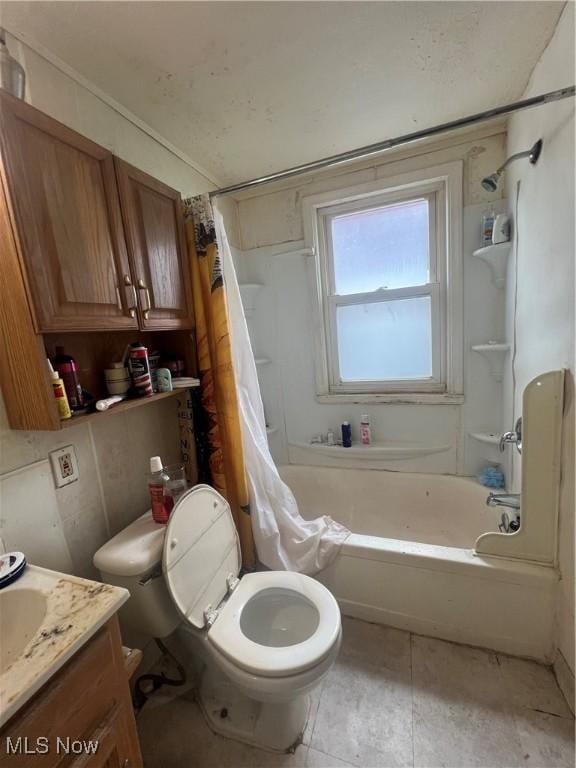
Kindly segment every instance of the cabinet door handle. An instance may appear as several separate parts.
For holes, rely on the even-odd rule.
[[[131,318],[136,317],[137,299],[136,290],[132,282],[130,275],[126,274],[124,276],[124,286],[131,289],[132,299],[132,306],[128,306],[128,313]]]
[[[151,307],[151,301],[150,294],[149,290],[144,281],[140,278],[138,281],[138,289],[144,292],[144,295],[146,299],[146,306],[142,306],[142,313],[145,320],[149,319],[149,315]]]

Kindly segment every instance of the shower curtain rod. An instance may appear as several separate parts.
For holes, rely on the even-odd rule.
[[[447,132],[526,109],[575,96],[576,86],[572,86],[564,88],[499,107],[411,133],[324,158],[268,175],[218,189],[209,193],[211,198],[281,180],[344,163],[353,160],[367,157],[401,145],[406,144],[428,137]]]

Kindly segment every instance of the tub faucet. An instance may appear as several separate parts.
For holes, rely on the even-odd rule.
[[[520,494],[495,494],[490,492],[486,500],[486,504],[489,506],[495,506],[506,507],[518,510],[520,509]]]

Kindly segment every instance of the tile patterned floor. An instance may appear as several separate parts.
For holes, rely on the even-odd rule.
[[[401,765],[416,768],[574,768],[574,721],[550,669],[534,663],[345,618],[342,650],[336,665],[314,696],[311,716],[301,745],[293,755],[279,755],[248,747],[212,734],[193,700],[156,694],[139,714],[138,723],[146,768],[336,768],[343,766],[361,768],[394,768]]]

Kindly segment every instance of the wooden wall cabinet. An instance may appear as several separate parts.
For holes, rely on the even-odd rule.
[[[2,156],[7,186],[9,192],[37,330],[41,332],[138,328],[132,293],[124,284],[130,270],[124,235],[112,154],[25,103],[0,91],[0,129]]]
[[[194,327],[189,258],[185,240],[181,194],[113,156],[110,152],[0,89],[0,382],[10,425],[14,429],[53,430],[78,421],[60,422],[46,363],[47,352],[53,353],[54,343],[80,350],[85,371],[80,380],[96,397],[103,397],[103,367],[120,357],[127,342],[140,340],[153,348],[195,361],[195,351],[188,330]],[[188,364],[188,374],[195,375],[195,365]],[[146,339],[149,332],[164,332],[164,340],[154,333]]]
[[[115,157],[115,164],[127,242],[133,268],[134,281],[140,307],[141,325],[142,329],[179,329],[193,326],[193,313],[190,274],[184,231],[182,204],[180,194],[147,174]]]
[[[142,768],[143,764],[132,706],[127,674],[125,669],[117,618],[113,617],[0,731],[0,763],[8,768],[52,768],[65,765],[71,768]],[[14,745],[18,738],[27,739],[30,749],[34,748],[39,737],[47,737],[49,749],[45,754],[7,754],[7,736]],[[99,742],[95,754],[66,755],[65,750],[56,748],[58,737],[65,744],[77,740]]]
[[[116,158],[108,151],[23,102],[0,91],[0,126],[3,163],[36,322],[38,332],[125,329],[188,329],[194,326],[189,265],[184,233],[182,204],[180,194],[147,174]]]

